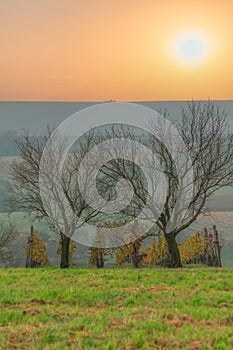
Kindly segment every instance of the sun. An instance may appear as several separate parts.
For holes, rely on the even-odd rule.
[[[201,63],[205,61],[209,54],[210,50],[210,42],[208,38],[205,34],[198,32],[192,31],[186,32],[188,31],[178,34],[173,41],[173,53],[175,54],[175,58],[179,61],[185,64],[192,65],[196,65]]]

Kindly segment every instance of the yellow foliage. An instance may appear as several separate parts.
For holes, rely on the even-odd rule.
[[[97,265],[97,260],[100,259],[100,260],[103,259],[103,263],[108,259],[104,258],[107,254],[108,256],[107,250],[104,248],[90,247],[92,248],[89,248],[90,253],[89,262],[89,266],[92,267]]]
[[[144,265],[160,264],[161,262],[165,260],[168,254],[168,249],[166,241],[164,236],[159,236],[159,238],[157,244],[156,244],[155,240],[153,241],[149,247],[145,250],[145,254],[142,260],[141,264]]]
[[[156,254],[156,243],[154,239],[153,241],[149,247],[147,247],[144,253],[144,255],[141,262],[142,265],[151,265],[155,264],[156,260],[155,258]]]
[[[142,246],[142,241],[140,240],[136,240],[138,241],[134,241],[127,244],[118,248],[116,252],[116,264],[119,265],[123,264],[125,262],[131,263],[133,259],[134,250],[135,248],[135,244],[137,244],[137,251],[139,251]]]
[[[209,241],[203,237],[198,233],[193,236],[187,239],[183,242],[178,245],[180,253],[182,263],[187,263],[191,261],[207,254],[212,255],[212,250]],[[145,251],[145,255],[142,260],[142,265],[147,265],[158,264],[167,259],[168,254],[168,250],[167,243],[165,239],[164,235],[159,237],[158,244],[154,240],[151,244]]]
[[[212,255],[212,251],[208,240],[203,237],[198,233],[193,236],[187,239],[179,245],[179,249],[182,263],[187,263],[194,259],[199,258],[199,257],[204,255],[207,253],[211,255]]]
[[[31,234],[30,239],[31,242],[27,244],[26,249],[26,254],[27,258],[31,258],[32,265],[40,266],[41,267],[50,266],[50,264],[49,260],[47,256],[47,251],[46,246],[42,239],[39,236],[35,230],[33,230]]]

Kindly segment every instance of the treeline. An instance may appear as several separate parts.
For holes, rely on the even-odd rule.
[[[159,234],[156,238],[153,238],[149,244],[141,239],[137,239],[117,248],[104,248],[90,247],[85,255],[85,259],[89,262],[86,264],[90,267],[103,268],[107,264],[121,266],[119,265],[132,266],[136,268],[150,266],[157,266],[166,267],[169,261],[169,253],[167,243],[163,235]],[[26,268],[31,268],[48,267],[52,265],[49,259],[46,245],[35,229],[31,228],[31,232],[25,244],[25,250],[21,252],[21,256],[13,249],[11,243],[18,238],[19,233],[13,224],[1,225],[1,231],[4,231],[0,238],[0,259],[4,262],[6,267],[12,267],[22,266],[23,260]],[[221,252],[223,244],[223,239],[219,243],[216,227],[214,227],[214,234],[204,230],[204,233],[197,233],[178,244],[181,260],[183,265],[188,264],[203,264],[209,266],[221,267]],[[75,254],[79,245],[71,239],[69,250],[69,266],[74,267],[80,264],[74,263],[74,256],[77,263],[77,255],[75,258]],[[55,244],[53,248],[56,255],[61,255],[62,251],[62,243],[60,239],[57,248]]]

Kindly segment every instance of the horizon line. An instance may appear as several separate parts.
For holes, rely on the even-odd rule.
[[[233,98],[229,99],[229,98],[224,99],[222,98],[218,99],[218,98],[214,99],[208,98],[198,99],[192,98],[190,99],[173,99],[147,100],[116,100],[112,99],[106,100],[59,100],[1,100],[0,98],[0,102],[21,103],[108,103],[112,102],[133,103],[156,102],[189,102],[193,100],[194,101],[232,101],[233,99]]]

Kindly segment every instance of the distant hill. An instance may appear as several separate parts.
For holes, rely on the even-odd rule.
[[[18,154],[16,146],[14,141],[19,137],[19,135],[16,131],[10,130],[0,133],[0,157],[4,157],[15,156]]]
[[[1,132],[5,132],[9,130],[19,133],[23,130],[28,129],[33,135],[43,135],[48,125],[52,126],[56,126],[68,117],[80,110],[100,103],[101,102],[0,102],[0,118]],[[134,103],[136,103],[153,109],[159,112],[166,109],[170,115],[172,119],[178,117],[182,108],[186,107],[186,101],[139,101]],[[233,128],[233,100],[228,101],[212,101],[218,105],[225,109],[228,114],[231,125]],[[205,104],[205,101],[200,102]]]
[[[100,103],[101,102],[0,102],[0,123],[1,127],[0,136],[0,156],[13,156],[18,154],[14,142],[15,138],[20,136],[23,130],[29,130],[30,134],[37,136],[44,135],[48,126],[55,127],[68,117],[73,114],[85,108],[87,108]],[[178,117],[181,111],[186,105],[186,101],[140,101],[136,103],[155,110],[159,112],[165,110],[167,110],[171,120]],[[226,110],[229,118],[229,122],[233,130],[233,100],[228,101],[213,101],[218,105]],[[80,127],[82,127],[82,120],[80,120]],[[205,101],[200,102],[205,104]]]
[[[207,207],[209,211],[222,211],[226,212],[229,211],[233,211],[233,188],[229,188],[231,187],[224,189],[221,192],[221,194],[216,194],[211,197],[207,202]]]

